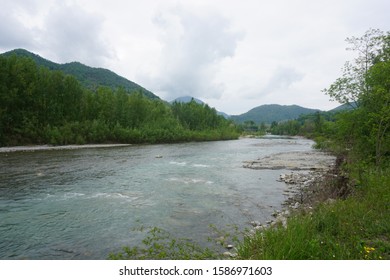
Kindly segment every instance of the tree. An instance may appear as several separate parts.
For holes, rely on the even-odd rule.
[[[53,71],[43,67],[39,67],[32,59],[15,56],[5,57],[0,55],[0,145],[39,144],[45,143],[56,144],[115,142],[134,143],[161,143],[183,141],[233,139],[238,137],[235,126],[217,114],[216,110],[206,105],[198,104],[194,101],[187,104],[175,104],[171,106],[160,100],[147,98],[142,91],[132,93],[122,88],[115,90],[109,87],[100,87],[94,90],[83,88],[77,79],[60,71]]]
[[[358,55],[353,64],[347,63],[348,67],[344,68],[343,77],[336,80],[325,93],[339,101],[351,102],[352,99],[360,106],[353,111],[340,114],[340,118],[338,121],[338,134],[351,152],[361,161],[375,161],[377,166],[381,165],[384,158],[390,156],[390,41],[390,32],[385,35],[379,30],[370,29],[363,37],[359,38],[353,37],[347,40],[352,46],[350,49],[357,51]]]
[[[370,67],[372,66],[383,50],[384,40],[383,32],[377,29],[370,29],[360,38],[355,37],[347,38],[346,42],[352,46],[346,49],[357,52],[357,56],[353,62],[348,61],[344,64],[342,77],[338,78],[329,88],[323,90],[326,94],[330,96],[332,100],[335,100],[343,104],[348,104],[354,107],[358,107],[360,102],[360,97],[368,90],[365,78]]]
[[[374,139],[375,147],[375,156],[376,164],[380,165],[385,154],[390,153],[390,60],[383,62],[379,62],[370,68],[367,74],[367,84],[371,90],[362,96],[362,105],[368,114],[366,116],[368,124],[371,129],[371,138]]]

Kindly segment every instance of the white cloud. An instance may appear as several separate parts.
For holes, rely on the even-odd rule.
[[[110,59],[113,55],[108,43],[104,39],[102,32],[102,28],[104,23],[104,17],[87,12],[82,8],[76,5],[71,5],[61,4],[53,7],[47,16],[44,22],[44,30],[41,43],[43,47],[50,51],[52,57],[57,57],[58,61],[62,62],[79,61],[94,66],[104,65],[106,59]]]
[[[267,82],[264,87],[259,90],[258,95],[261,96],[265,96],[274,94],[282,91],[286,91],[295,83],[301,81],[304,75],[292,67],[278,66],[274,71],[271,77]]]
[[[7,50],[15,48],[25,48],[34,49],[36,46],[35,38],[36,34],[35,35],[36,30],[28,25],[23,21],[23,17],[25,8],[17,1],[4,1],[0,1],[0,16],[2,23],[0,26],[0,49]],[[30,11],[34,11],[33,6],[27,10]]]
[[[160,31],[160,40],[162,47],[158,65],[156,71],[152,77],[153,81],[152,87],[159,92],[160,92],[169,100],[185,95],[189,95],[200,98],[205,97],[211,97],[218,98],[222,95],[224,88],[224,84],[220,82],[215,81],[216,74],[219,71],[221,63],[225,58],[233,56],[238,42],[242,36],[240,33],[230,30],[230,21],[214,11],[210,11],[199,13],[199,11],[186,9],[180,6],[176,6],[163,12],[158,13],[153,19],[153,21]]]

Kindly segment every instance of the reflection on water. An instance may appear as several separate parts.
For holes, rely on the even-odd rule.
[[[244,139],[233,141],[163,145],[134,146],[110,148],[0,153],[0,259],[105,259],[110,252],[119,250],[122,246],[139,244],[145,233],[132,230],[137,226],[150,227],[156,226],[167,230],[179,237],[187,237],[202,243],[210,234],[209,224],[219,227],[236,223],[240,228],[248,227],[251,220],[266,221],[275,209],[279,208],[284,199],[283,192],[285,185],[276,181],[281,171],[267,170],[251,170],[242,168],[243,161],[285,151],[304,151],[310,149],[312,142],[304,139]]]

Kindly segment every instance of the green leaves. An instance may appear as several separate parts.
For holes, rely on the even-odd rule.
[[[355,37],[347,38],[346,40],[350,46],[347,50],[355,51],[357,55],[353,62],[346,62],[342,70],[343,72],[342,77],[338,78],[329,88],[323,90],[323,92],[331,97],[331,99],[339,102],[343,104],[358,104],[362,95],[368,90],[366,82],[366,78],[367,72],[381,54],[388,53],[383,51],[384,43],[386,38],[383,34],[383,32],[377,29],[370,29],[360,38]]]
[[[217,114],[215,109],[194,103],[169,105],[158,99],[151,99],[146,97],[143,92],[129,92],[122,88],[115,90],[108,87],[100,87],[93,91],[85,88],[72,76],[66,75],[59,71],[51,71],[46,68],[38,67],[32,59],[14,56],[6,57],[0,56],[0,145],[38,144],[47,143],[58,145],[67,144],[99,143],[110,142],[133,143],[162,143],[186,141],[197,141],[227,139],[237,138],[238,134],[230,122]]]
[[[350,50],[357,52],[357,56],[353,62],[347,62],[344,67],[342,77],[336,80],[328,89],[324,90],[331,98],[342,103],[347,103],[356,102],[358,109],[340,116],[337,127],[338,136],[343,136],[338,140],[347,147],[349,152],[350,156],[356,160],[365,160],[374,161],[378,167],[390,156],[390,57],[390,34],[384,35],[382,31],[375,29],[369,29],[362,37],[358,38],[353,37],[346,40],[351,46]]]

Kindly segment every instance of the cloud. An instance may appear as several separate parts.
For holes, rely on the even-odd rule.
[[[25,1],[14,0],[4,3],[0,12],[3,24],[0,25],[0,49],[7,50],[18,48],[25,48],[31,51],[35,51],[42,55],[58,62],[62,62],[79,61],[94,66],[101,66],[105,64],[105,61],[113,57],[113,53],[112,49],[103,36],[103,28],[104,18],[100,15],[88,12],[80,6],[73,4],[67,4],[63,2],[43,2],[29,0]]]
[[[256,89],[252,89],[249,93],[244,96],[251,99],[260,98],[264,98],[268,96],[274,96],[274,97],[282,95],[288,92],[294,84],[299,82],[306,76],[301,72],[294,68],[286,66],[278,66],[273,72],[270,78],[266,81],[264,85],[260,86]]]
[[[279,66],[274,72],[273,75],[265,86],[262,91],[265,93],[271,93],[274,91],[288,89],[292,84],[297,82],[303,79],[304,75],[296,70],[295,68]]]
[[[219,65],[226,58],[233,56],[238,42],[243,34],[230,30],[230,21],[214,11],[202,11],[202,13],[197,13],[193,10],[186,10],[180,7],[177,7],[166,13],[159,13],[154,18],[154,24],[160,28],[162,47],[158,70],[154,78],[154,84],[155,90],[164,94],[166,99],[173,99],[180,96],[189,95],[196,97],[208,97],[219,98],[224,90],[224,84],[220,83],[215,80]]]
[[[0,51],[6,51],[12,48],[26,48],[56,62],[79,61],[88,65],[108,68],[152,91],[164,99],[169,100],[181,95],[194,95],[220,110],[230,113],[242,113],[257,105],[270,103],[297,104],[315,108],[328,109],[334,106],[321,91],[341,75],[340,69],[346,60],[353,60],[354,54],[346,51],[345,37],[360,36],[370,27],[389,31],[390,23],[387,19],[390,2],[383,0],[354,0],[336,1],[282,0],[268,1],[178,0],[113,1],[105,0],[94,1],[76,0],[0,0],[0,16],[2,20],[0,27]]]
[[[34,35],[36,30],[24,24],[20,16],[24,8],[16,2],[11,4],[6,2],[5,3],[1,3],[0,16],[2,23],[0,26],[0,48],[6,50],[17,48],[34,48],[36,44]]]
[[[51,56],[57,58],[60,62],[79,61],[91,65],[100,65],[104,64],[104,60],[112,57],[112,53],[109,46],[102,36],[102,31],[104,18],[95,14],[89,13],[77,6],[70,6],[60,4],[52,9],[45,20],[44,25],[44,32],[42,32],[42,44],[46,49],[52,51]]]

